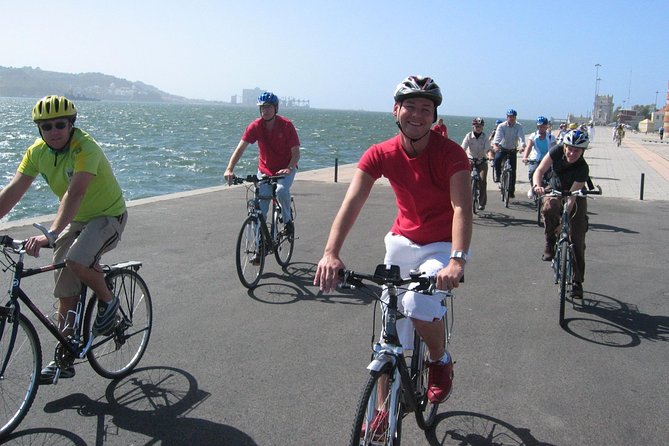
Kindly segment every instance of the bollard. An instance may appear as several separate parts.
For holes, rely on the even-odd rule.
[[[640,200],[643,201],[644,192],[644,188],[645,174],[643,173],[641,173],[640,188]]]
[[[334,176],[334,182],[337,183],[338,181],[338,158],[335,158]]]

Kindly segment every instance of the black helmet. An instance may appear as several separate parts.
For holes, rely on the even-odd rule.
[[[435,108],[442,104],[442,95],[439,87],[430,77],[416,76],[409,76],[400,83],[397,87],[394,94],[394,98],[396,102],[401,102],[406,99],[416,97],[424,98],[432,100],[435,104]]]
[[[472,126],[484,126],[484,121],[482,118],[478,117],[472,119]]]

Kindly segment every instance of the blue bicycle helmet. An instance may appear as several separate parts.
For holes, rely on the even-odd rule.
[[[542,116],[538,116],[536,119],[536,124],[537,126],[542,125],[546,125],[550,122],[549,121],[546,117]]]
[[[276,95],[271,92],[264,92],[258,96],[257,101],[257,105],[260,106],[267,104],[271,104],[275,105],[278,109],[279,102],[279,99]]]
[[[505,121],[501,119],[497,119],[495,122],[496,125],[498,125],[503,122]]]
[[[579,130],[573,130],[568,132],[565,136],[563,141],[565,145],[566,145],[586,150],[589,144],[589,138],[587,133]]]
[[[511,108],[507,110],[506,115],[507,116],[517,116],[517,111],[514,109]]]

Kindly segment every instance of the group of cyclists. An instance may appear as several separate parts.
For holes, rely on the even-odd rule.
[[[472,200],[470,184],[470,159],[485,161],[476,165],[484,184],[479,208],[486,208],[485,181],[488,161],[493,163],[493,179],[498,182],[503,159],[510,157],[513,170],[510,193],[515,193],[516,150],[522,145],[522,161],[528,164],[532,193],[543,194],[547,185],[565,190],[575,190],[584,187],[589,171],[583,155],[589,144],[588,133],[576,128],[557,138],[550,132],[548,119],[540,115],[536,120],[537,128],[525,144],[525,134],[514,109],[507,110],[505,121],[498,122],[490,136],[485,135],[483,118],[472,119],[472,129],[459,145],[433,129],[442,100],[441,89],[431,77],[407,76],[395,89],[392,113],[399,132],[396,136],[373,145],[364,152],[331,229],[314,277],[314,285],[325,291],[333,290],[346,263],[340,256],[341,249],[377,179],[383,176],[389,180],[395,195],[398,213],[385,237],[385,264],[399,265],[403,277],[414,269],[435,277],[437,289],[450,290],[458,287],[469,258],[472,235]],[[27,151],[14,178],[0,193],[0,217],[5,216],[21,198],[37,175],[42,175],[59,199],[60,206],[48,236],[31,237],[26,246],[29,254],[38,255],[40,247],[55,246],[54,261],[67,261],[65,274],[56,277],[55,295],[60,301],[59,312],[63,321],[67,320],[72,300],[83,282],[94,290],[99,301],[99,312],[95,330],[104,333],[108,330],[119,302],[114,302],[98,266],[101,255],[116,246],[125,226],[127,214],[122,193],[104,153],[91,136],[74,126],[77,114],[74,104],[64,96],[47,96],[36,103],[32,115],[40,136]],[[258,96],[259,117],[248,125],[230,159],[223,177],[230,183],[234,178],[234,168],[250,144],[258,143],[258,175],[284,175],[279,182],[276,193],[292,231],[290,208],[290,189],[298,168],[300,144],[293,122],[278,114],[279,98],[270,91]],[[414,327],[430,349],[428,397],[434,404],[447,400],[452,389],[453,361],[446,348],[443,320],[445,310],[438,295],[428,296],[409,291],[403,295],[399,306],[406,318],[399,322],[407,325],[399,334],[409,334]],[[579,222],[572,225],[577,264],[573,298],[582,297],[584,237],[587,224],[585,200],[574,199],[572,217]],[[559,222],[559,205],[554,198],[543,202],[546,245],[543,258],[550,261]],[[54,370],[51,364],[43,372],[47,378]],[[74,369],[61,374],[61,378],[74,376]],[[264,199],[262,211],[267,212],[270,203]]]
[[[528,179],[530,183],[528,198],[533,199],[544,194],[548,188],[564,191],[575,191],[585,188],[589,181],[589,167],[583,155],[590,144],[588,128],[584,125],[572,124],[561,124],[557,137],[549,130],[550,122],[545,116],[536,117],[536,131],[529,135],[527,145],[520,124],[516,122],[517,111],[509,108],[506,121],[498,122],[495,130],[489,139],[493,142],[491,147],[481,143],[471,143],[485,137],[482,130],[483,122],[482,118],[473,118],[472,125],[474,130],[466,135],[462,144],[472,163],[472,168],[477,168],[480,175],[485,176],[485,169],[474,165],[484,151],[494,164],[493,176],[494,182],[499,182],[500,169],[505,158],[509,158],[512,166],[511,185],[515,184],[516,170],[516,151],[519,144],[523,147],[522,162],[528,165]],[[588,223],[587,212],[587,203],[585,197],[569,197],[568,202],[571,220],[570,234],[574,247],[575,261],[571,297],[578,300],[583,298],[583,286],[585,263],[585,235]],[[559,197],[546,197],[540,203],[544,224],[545,243],[542,260],[549,261],[553,259],[556,240],[559,229],[562,206]],[[509,194],[513,196],[513,186]],[[478,208],[483,209],[485,204]]]

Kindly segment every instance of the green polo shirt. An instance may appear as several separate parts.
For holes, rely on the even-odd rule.
[[[61,152],[52,151],[40,137],[27,150],[18,169],[20,173],[31,177],[42,176],[60,201],[68,189],[71,177],[78,172],[87,172],[93,174],[94,178],[89,184],[74,220],[80,222],[86,222],[94,218],[102,216],[117,216],[125,212],[125,203],[121,189],[114,175],[110,164],[102,150],[94,139],[82,130],[75,128],[68,148]]]

